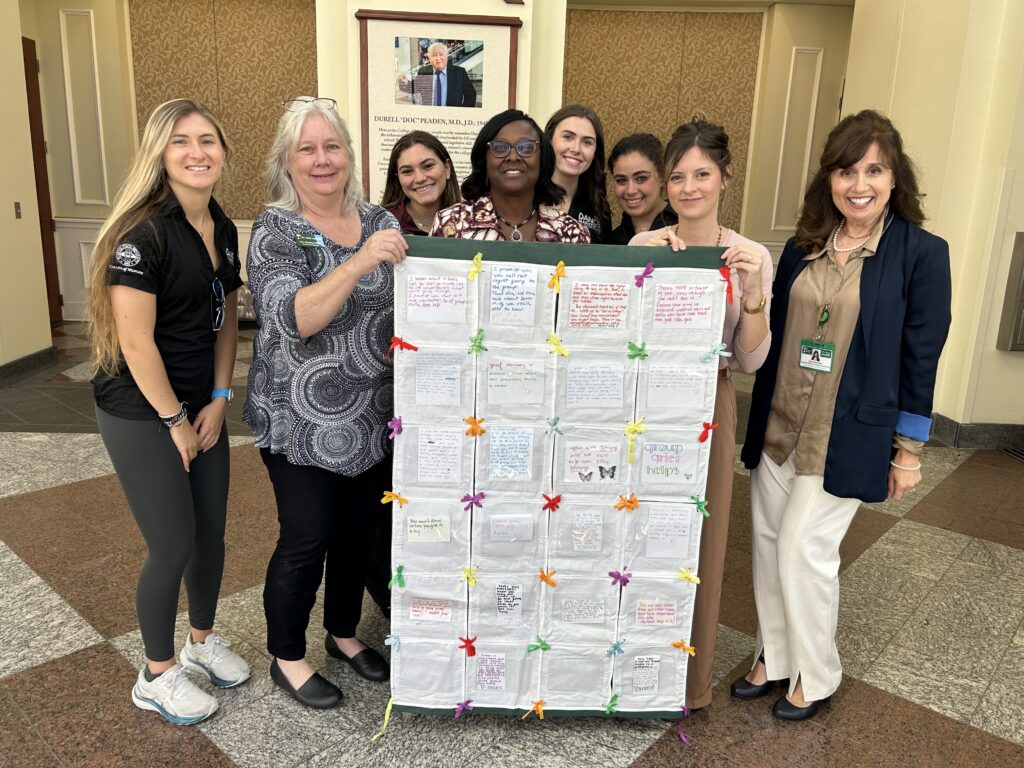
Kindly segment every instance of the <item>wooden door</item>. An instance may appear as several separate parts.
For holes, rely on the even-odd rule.
[[[22,37],[22,42],[36,192],[43,256],[45,280],[51,327],[62,322],[62,306],[54,236],[54,228],[48,179],[35,41],[29,38]]]

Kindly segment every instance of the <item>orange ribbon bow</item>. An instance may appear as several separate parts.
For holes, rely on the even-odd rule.
[[[683,651],[691,656],[695,656],[696,652],[695,648],[689,645],[684,641],[681,640],[671,643],[672,647],[679,649]]]
[[[535,700],[531,709],[520,718],[525,720],[531,713],[536,713],[541,721],[544,719],[544,713],[543,708],[545,704],[545,700]]]
[[[483,435],[486,431],[482,424],[485,419],[482,417],[478,418],[471,416],[464,418],[464,422],[469,426],[464,435],[475,437]]]
[[[615,505],[616,509],[621,510],[625,509],[632,513],[639,505],[639,501],[632,492],[628,498],[622,495],[619,496],[619,500]]]
[[[398,502],[399,506],[402,507],[409,501],[407,499],[396,492],[390,491],[385,491],[381,500],[382,505],[394,502]]]
[[[539,569],[539,576],[540,580],[553,588],[557,588],[557,583],[554,578],[556,574],[556,570],[546,571]]]

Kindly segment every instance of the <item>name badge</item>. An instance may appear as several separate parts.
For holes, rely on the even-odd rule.
[[[802,339],[800,345],[799,364],[801,368],[823,373],[832,373],[836,346],[832,343],[821,342],[808,339]]]
[[[324,245],[324,241],[321,235],[317,234],[314,235],[302,233],[295,236],[295,243],[301,247],[321,247]]]

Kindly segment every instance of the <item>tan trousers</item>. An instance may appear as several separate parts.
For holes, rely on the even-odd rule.
[[[697,654],[689,658],[686,685],[686,705],[693,710],[710,705],[712,690],[712,673],[717,634],[734,473],[737,417],[735,393],[729,370],[722,369],[719,376],[713,420],[718,426],[713,433],[710,452],[708,477],[705,495],[710,516],[703,520],[699,555],[698,574],[701,581],[696,591],[690,642]]]
[[[792,456],[780,467],[764,453],[758,466],[751,474],[751,495],[753,550],[753,586],[758,619],[757,649],[763,651],[769,680],[790,679],[790,694],[801,679],[804,698],[810,702],[827,698],[838,688],[843,674],[835,642],[839,601],[839,547],[860,504],[859,500],[834,497],[823,489],[823,476],[796,476]]]

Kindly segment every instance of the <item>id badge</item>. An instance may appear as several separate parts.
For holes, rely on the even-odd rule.
[[[836,344],[806,339],[802,339],[800,345],[799,364],[801,368],[823,373],[832,373]]]

